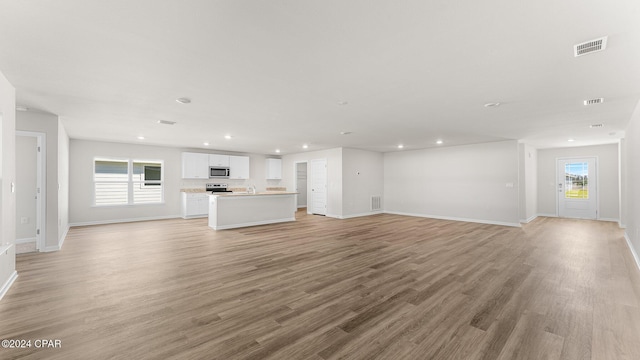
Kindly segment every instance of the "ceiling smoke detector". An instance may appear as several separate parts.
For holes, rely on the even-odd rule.
[[[597,52],[605,50],[607,42],[607,36],[591,40],[578,44],[574,45],[574,56],[577,57]]]
[[[181,104],[189,104],[191,103],[191,99],[190,98],[182,97],[181,98],[177,98],[176,101],[177,102]]]
[[[604,98],[593,98],[595,99],[590,99],[584,100],[584,104],[585,106],[590,105],[600,104],[604,102]]]

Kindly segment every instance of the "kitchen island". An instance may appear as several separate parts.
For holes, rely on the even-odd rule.
[[[254,194],[242,194],[234,193],[209,195],[209,226],[215,230],[219,230],[260,225],[283,222],[295,221],[296,201],[295,192],[275,191],[268,191]]]

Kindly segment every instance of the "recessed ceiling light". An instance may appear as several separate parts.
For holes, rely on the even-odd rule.
[[[305,149],[309,148],[308,147],[308,145],[307,144],[303,144],[302,148]]]
[[[484,107],[496,107],[500,106],[500,103],[498,102],[494,102],[492,103],[488,103],[484,104]]]
[[[160,124],[169,125],[173,125],[177,122],[174,121],[164,120],[158,120],[157,123]]]
[[[347,101],[341,100],[342,101],[338,101],[337,104],[340,105],[347,105],[348,103]]]
[[[275,151],[276,153],[280,153],[280,149],[276,149]]]
[[[208,142],[204,142],[203,144],[204,146],[208,146],[211,144]]]
[[[177,98],[176,101],[181,104],[189,104],[191,103],[191,99],[190,98],[182,97],[181,98]]]
[[[225,135],[224,138],[228,140],[233,138],[232,137],[231,135],[230,135]]]
[[[27,111],[30,109],[25,106],[23,106],[17,105],[15,109],[18,111]]]
[[[143,136],[138,136],[137,139],[139,140],[143,140],[146,138]]]
[[[347,135],[352,134],[352,132],[348,131],[343,131],[339,133],[342,135]]]
[[[566,141],[570,142],[574,142],[576,140],[572,138],[571,138]]]
[[[443,140],[438,140],[437,139],[436,144],[441,145],[439,144],[443,144]]]
[[[404,145],[400,144],[396,147],[399,149],[403,149],[404,147]]]

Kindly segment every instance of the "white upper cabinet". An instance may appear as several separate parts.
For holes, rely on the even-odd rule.
[[[209,173],[208,169],[209,163],[209,154],[196,153],[182,152],[182,179],[209,179]]]
[[[250,173],[250,161],[248,156],[229,156],[229,160],[230,174],[229,179],[249,179]]]
[[[282,160],[280,159],[274,159],[268,158],[270,159],[266,159],[266,179],[282,179]]]
[[[210,154],[209,157],[209,166],[213,166],[230,167],[230,156],[228,155]]]

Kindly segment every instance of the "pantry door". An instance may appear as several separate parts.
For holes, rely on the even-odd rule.
[[[315,159],[311,161],[311,208],[310,212],[313,214],[326,215],[327,201],[327,163],[326,159]]]

